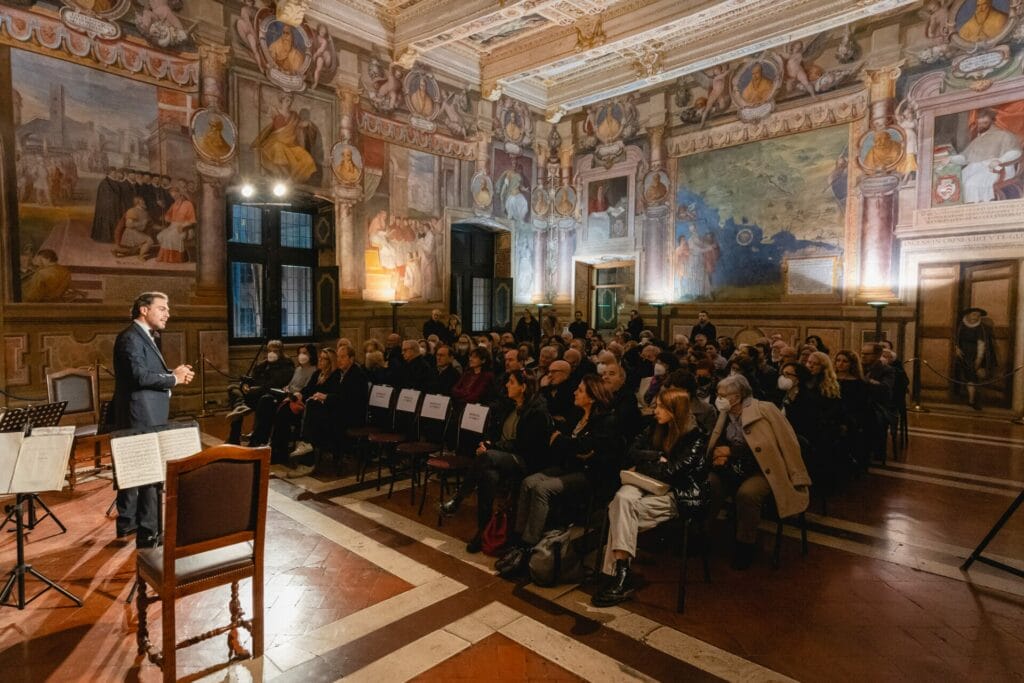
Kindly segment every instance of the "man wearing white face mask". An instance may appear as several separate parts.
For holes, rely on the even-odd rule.
[[[735,569],[742,570],[750,567],[756,553],[756,536],[763,504],[770,496],[774,498],[779,515],[784,518],[804,512],[808,505],[810,480],[796,435],[783,414],[770,402],[753,399],[749,382],[741,375],[727,377],[718,383],[716,405],[720,414],[711,438],[709,454],[712,458],[712,471],[709,478],[713,493],[712,520],[728,495],[733,495],[736,506],[736,553],[732,564]]]
[[[254,409],[259,399],[272,388],[282,386],[288,382],[294,368],[294,363],[284,354],[282,341],[272,340],[267,343],[267,353],[264,361],[255,366],[250,377],[244,377],[240,384],[228,386],[229,403],[234,407],[225,417],[230,420],[236,420]]]

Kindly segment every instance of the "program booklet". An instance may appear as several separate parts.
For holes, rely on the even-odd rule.
[[[35,428],[28,437],[22,431],[0,433],[0,493],[32,493],[61,490],[65,483],[65,476],[74,441],[74,426]]]
[[[166,463],[171,460],[175,460],[191,456],[202,451],[202,447],[198,426],[183,426],[133,434],[111,438],[111,452],[114,464],[114,470],[118,488],[123,489],[164,482],[166,478]]]
[[[668,484],[653,478],[631,470],[620,470],[620,482],[624,485],[629,484],[637,487],[646,492],[656,495],[664,495],[669,492],[670,488]]]

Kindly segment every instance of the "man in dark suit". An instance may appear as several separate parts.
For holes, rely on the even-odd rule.
[[[401,357],[403,362],[399,370],[395,375],[394,386],[398,389],[410,388],[422,391],[427,390],[432,381],[434,372],[424,357],[418,344],[415,340],[404,340],[401,347]]]
[[[171,388],[179,384],[188,384],[195,377],[192,367],[181,364],[172,371],[167,367],[159,347],[160,333],[165,327],[170,315],[168,296],[159,292],[145,292],[135,300],[132,309],[133,322],[117,336],[114,347],[115,387],[113,401],[114,427],[118,429],[135,429],[162,425],[168,423]],[[157,529],[157,494],[155,485],[120,490],[117,496],[117,537],[124,537],[136,532],[136,547],[150,547],[156,543]]]
[[[450,346],[442,345],[436,348],[435,357],[436,364],[432,382],[428,387],[428,392],[447,396],[451,396],[452,389],[460,377],[460,371],[452,364],[452,352]]]
[[[706,340],[713,341],[717,341],[717,328],[710,320],[710,316],[707,310],[701,310],[698,315],[698,322],[692,326],[689,339],[691,343],[694,343],[696,335],[701,334],[705,335]]]

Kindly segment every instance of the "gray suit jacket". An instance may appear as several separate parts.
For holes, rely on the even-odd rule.
[[[175,377],[167,367],[153,339],[134,321],[118,335],[114,347],[115,388],[113,402],[114,427],[119,429],[155,426],[167,423],[169,418],[170,390],[175,384]]]

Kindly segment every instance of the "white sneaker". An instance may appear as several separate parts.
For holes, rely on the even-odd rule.
[[[285,476],[290,479],[302,477],[309,475],[313,471],[314,467],[305,465],[297,465],[296,467],[286,472]]]
[[[313,451],[313,446],[307,442],[298,441],[294,449],[290,452],[289,456],[292,458],[297,458],[308,454]]]
[[[225,418],[230,420],[244,415],[253,411],[250,407],[244,403],[238,405],[225,415]]]

